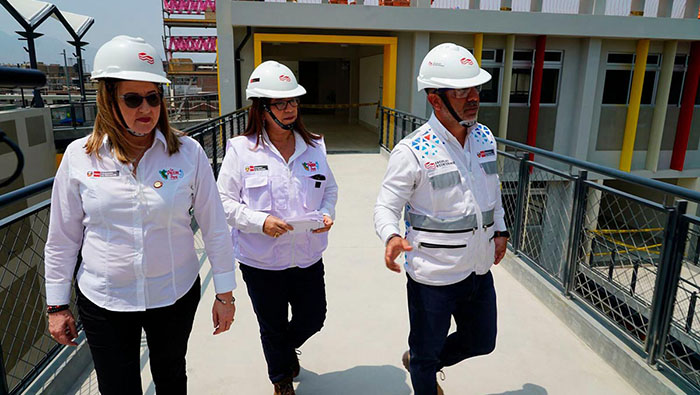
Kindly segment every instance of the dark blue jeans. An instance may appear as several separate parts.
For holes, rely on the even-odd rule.
[[[258,269],[244,264],[239,265],[260,327],[261,340],[268,368],[268,375],[272,383],[276,383],[291,375],[296,349],[322,328],[326,315],[326,302],[323,261],[320,260],[311,266],[303,269],[297,267],[278,271]],[[288,313],[291,304],[292,317],[289,321]]]
[[[436,378],[437,371],[471,357],[488,354],[494,350],[497,330],[496,298],[491,271],[483,275],[473,274],[458,283],[445,286],[434,286],[421,284],[408,277],[407,290],[410,324],[409,344],[410,350],[410,371],[412,384],[416,395],[433,395],[437,393]],[[458,328],[448,336],[452,315]]]

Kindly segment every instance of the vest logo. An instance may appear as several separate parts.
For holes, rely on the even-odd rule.
[[[248,82],[253,83],[255,83],[260,81],[260,78],[253,78]]]
[[[441,159],[443,160],[438,160],[434,162],[426,162],[424,165],[427,170],[433,170],[447,166],[453,165],[456,163],[455,162],[451,160]]]
[[[437,145],[441,144],[445,144],[434,134],[425,134],[418,138],[414,139],[411,143],[412,148],[419,152],[421,154],[421,158],[425,158],[425,155],[432,156],[437,155],[438,151]]]
[[[485,158],[490,156],[494,156],[495,154],[493,149],[488,149],[490,150],[483,150],[477,153],[477,157],[480,158]]]
[[[154,58],[151,56],[144,52],[139,52],[138,55],[139,60],[144,61],[150,64],[154,64]]]
[[[266,171],[268,170],[268,166],[266,165],[250,165],[245,167],[245,171],[247,172]]]
[[[302,164],[303,168],[307,171],[317,171],[319,166],[318,162],[303,162]]]
[[[114,171],[99,171],[96,170],[92,171],[87,171],[87,177],[90,178],[102,178],[113,177],[117,177],[119,176],[119,172],[118,170]]]
[[[291,82],[291,78],[289,76],[285,75],[280,75],[279,77],[280,81],[287,82]]]
[[[465,57],[461,59],[460,58],[460,62],[464,65],[473,65],[473,61],[472,60]]]
[[[184,172],[182,169],[178,170],[175,170],[171,168],[169,169],[162,169],[158,171],[159,175],[165,180],[176,180],[180,179],[184,176]]]
[[[437,167],[435,163],[433,162],[426,162],[424,166],[425,166],[426,169],[431,170],[435,170]]]

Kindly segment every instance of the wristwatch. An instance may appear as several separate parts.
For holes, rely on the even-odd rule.
[[[70,306],[67,304],[63,305],[48,305],[47,308],[47,314],[54,313],[66,310],[68,310]]]
[[[495,231],[493,235],[494,239],[496,237],[503,237],[510,238],[510,233],[506,230],[504,231]]]

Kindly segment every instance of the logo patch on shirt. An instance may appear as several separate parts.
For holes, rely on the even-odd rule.
[[[266,171],[268,170],[268,166],[266,165],[251,165],[245,167],[245,171],[247,172]]]
[[[317,170],[319,166],[318,162],[303,162],[302,164],[303,168],[307,171],[317,171]]]
[[[182,169],[178,170],[176,170],[172,168],[168,169],[162,169],[158,171],[159,175],[165,180],[177,180],[183,177],[184,176],[184,172]]]
[[[484,158],[495,155],[494,151],[493,149],[489,149],[487,150],[483,150],[477,153],[477,157],[480,158]]]
[[[447,160],[443,159],[444,160],[438,160],[434,162],[426,162],[424,166],[425,166],[426,169],[431,170],[435,170],[435,169],[447,166],[454,165],[455,162],[451,160]]]
[[[114,171],[100,171],[94,170],[96,171],[88,171],[87,173],[87,177],[90,178],[102,178],[113,177],[117,177],[119,176],[119,172],[118,170]]]
[[[437,145],[441,144],[445,144],[433,133],[429,133],[421,136],[421,137],[414,139],[411,143],[412,148],[416,150],[421,153],[421,154],[424,159],[426,155],[431,156],[437,155],[438,151]]]

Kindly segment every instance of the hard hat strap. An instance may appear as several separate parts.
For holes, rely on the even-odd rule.
[[[437,90],[437,94],[441,99],[449,112],[458,123],[462,126],[466,128],[472,127],[476,124],[476,120],[466,121],[468,120],[462,120],[451,105],[444,91]]]
[[[293,122],[287,125],[283,124],[272,112],[267,104],[263,104],[263,106],[264,110],[268,113],[276,124],[280,127],[285,130],[291,130],[294,128],[295,122]]]

